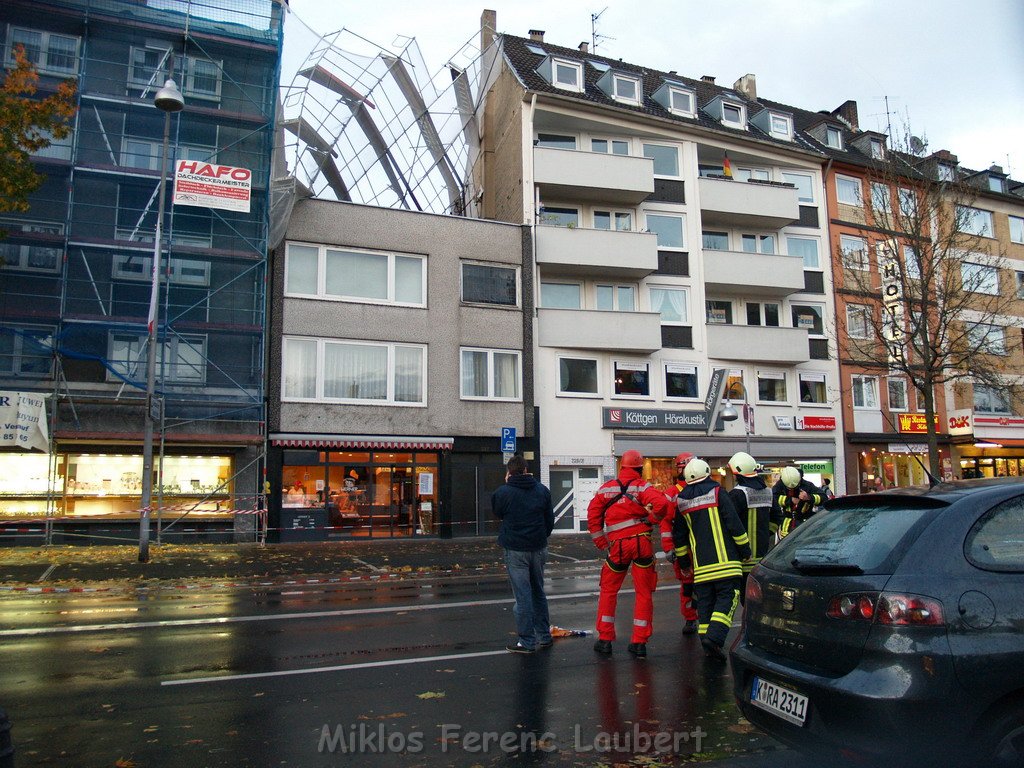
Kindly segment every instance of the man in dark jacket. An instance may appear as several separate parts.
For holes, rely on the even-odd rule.
[[[779,539],[785,537],[815,513],[815,508],[826,499],[822,491],[804,478],[802,468],[791,466],[781,469],[780,478],[772,488],[773,496],[782,510],[784,518],[778,532]]]
[[[514,653],[532,653],[538,649],[550,647],[552,643],[547,600],[544,590],[544,570],[547,552],[547,540],[554,526],[554,514],[550,491],[533,476],[527,473],[527,463],[521,456],[515,455],[507,463],[506,483],[492,494],[492,509],[501,522],[498,535],[498,544],[504,548],[506,566],[515,601],[513,612],[516,622],[518,640],[506,646],[507,650]]]

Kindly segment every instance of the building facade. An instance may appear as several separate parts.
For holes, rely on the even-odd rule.
[[[271,534],[280,541],[359,537],[465,536],[492,533],[498,528],[490,509],[490,495],[504,480],[506,455],[517,451],[535,465],[537,448],[533,395],[532,346],[532,280],[529,239],[521,226],[307,198],[295,203],[284,243],[274,251],[270,335],[268,493]]]
[[[3,63],[12,64],[14,46],[22,45],[39,73],[41,95],[69,77],[77,83],[77,109],[72,136],[35,155],[36,168],[47,177],[25,214],[3,216],[9,235],[0,245],[0,389],[45,395],[52,445],[47,453],[0,449],[0,520],[49,520],[59,536],[111,535],[139,517],[149,304],[160,177],[177,159],[250,170],[251,196],[248,211],[172,203],[168,182],[157,328],[157,469],[153,501],[170,537],[211,530],[250,529],[254,510],[262,461],[264,406],[264,330],[269,171],[280,61],[283,5],[277,0],[127,2],[123,0],[13,0],[0,7]],[[184,97],[185,109],[170,116],[169,164],[161,169],[164,116],[152,99],[167,78],[174,78]]]

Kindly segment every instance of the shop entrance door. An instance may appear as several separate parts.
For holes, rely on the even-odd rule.
[[[370,490],[370,501],[367,521],[370,537],[414,536],[414,509],[416,498],[415,478],[411,467],[390,465],[374,467],[374,475]]]
[[[552,469],[548,473],[555,515],[555,530],[586,530],[587,508],[592,497],[600,485],[599,470],[591,467],[567,468]]]

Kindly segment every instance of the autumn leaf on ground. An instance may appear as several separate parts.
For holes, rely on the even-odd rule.
[[[132,760],[123,758],[119,758],[114,764],[115,768],[136,768],[137,764]]]
[[[423,693],[417,694],[417,698],[423,699],[427,699],[444,698],[446,694],[443,692],[432,692],[428,691]]]

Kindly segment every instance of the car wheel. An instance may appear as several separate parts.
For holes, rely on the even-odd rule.
[[[982,742],[985,746],[983,754],[986,763],[993,766],[1006,767],[1024,765],[1024,707],[1017,705],[1016,707],[1003,712],[987,729],[987,738]]]

